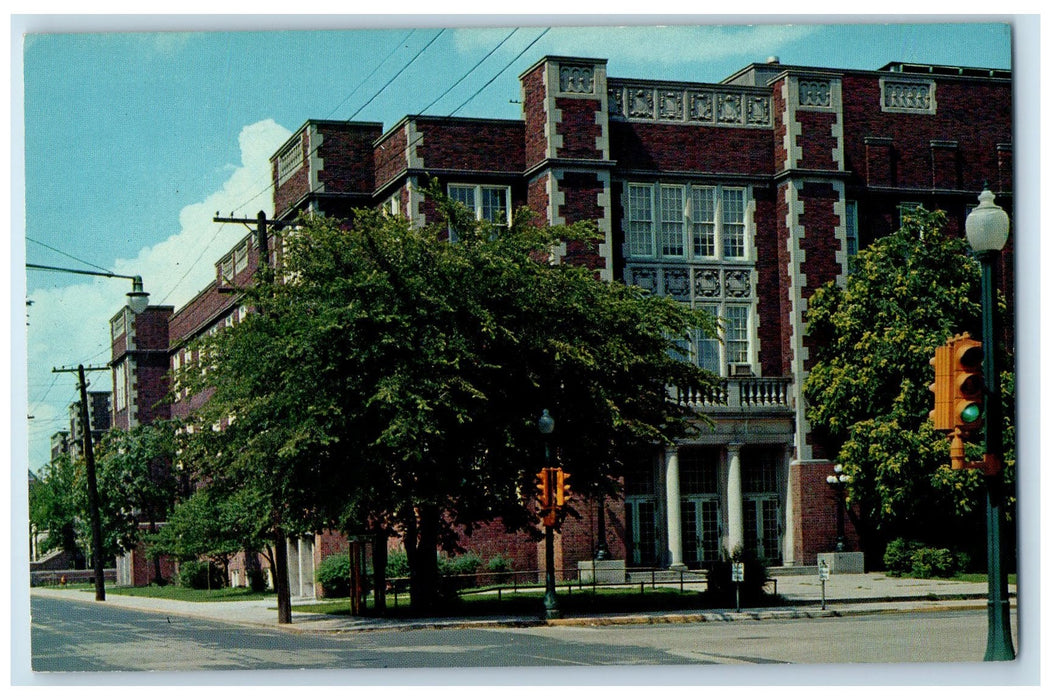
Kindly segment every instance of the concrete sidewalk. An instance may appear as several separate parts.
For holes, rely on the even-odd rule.
[[[785,602],[775,607],[744,609],[739,613],[732,609],[655,612],[644,613],[579,615],[545,622],[534,616],[503,616],[385,620],[293,612],[291,625],[277,624],[276,602],[271,596],[264,600],[199,603],[120,595],[109,589],[105,601],[95,602],[93,590],[46,588],[31,588],[31,595],[64,599],[167,615],[185,616],[301,633],[347,633],[357,631],[457,627],[572,625],[648,624],[801,618],[986,607],[987,584],[938,580],[897,578],[874,573],[833,575],[825,585],[823,611],[821,583],[816,576],[782,576],[777,579],[777,591]],[[1010,586],[1011,602],[1015,604],[1015,586]]]

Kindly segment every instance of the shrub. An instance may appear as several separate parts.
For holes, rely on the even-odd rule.
[[[485,568],[488,573],[491,574],[490,578],[493,583],[503,583],[510,580],[514,562],[511,558],[501,554],[497,554],[488,561]]]
[[[316,579],[322,585],[324,597],[348,597],[350,593],[350,559],[348,554],[344,553],[329,556],[323,559],[316,573]]]
[[[388,579],[404,578],[409,576],[409,568],[407,555],[402,549],[388,552],[386,568],[386,575]]]
[[[178,584],[183,587],[201,590],[211,588],[216,589],[223,588],[225,584],[224,576],[222,570],[206,561],[191,560],[180,563],[178,571]]]
[[[912,553],[922,545],[918,542],[912,541],[907,541],[902,538],[897,538],[889,543],[886,548],[883,559],[886,570],[889,575],[898,577],[910,574],[912,570]]]
[[[908,541],[898,538],[889,543],[884,554],[884,564],[889,575],[896,576],[908,576],[918,578],[941,577],[950,577],[966,569],[970,562],[970,556],[965,553],[956,554],[946,548],[929,547],[918,541]]]
[[[914,578],[950,577],[956,573],[956,561],[950,550],[943,548],[922,547],[913,552],[911,573]]]
[[[455,590],[472,587],[477,584],[475,575],[482,566],[482,562],[478,554],[468,552],[455,557],[440,556],[438,560],[439,573],[443,578],[448,577],[448,588]]]

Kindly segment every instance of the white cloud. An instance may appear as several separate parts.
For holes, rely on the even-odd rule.
[[[212,221],[216,211],[252,218],[260,209],[272,215],[269,157],[292,133],[270,119],[244,127],[239,136],[241,160],[221,188],[203,201],[185,206],[180,213],[180,231],[165,241],[139,251],[134,258],[115,260],[109,268],[119,274],[140,275],[153,304],[183,306],[214,278],[214,262],[246,235],[247,229],[240,225],[219,225]],[[38,289],[31,294],[30,325],[27,330],[29,409],[34,418],[29,427],[29,468],[37,468],[49,459],[49,436],[62,428],[76,383],[75,374],[52,376],[52,367],[84,365],[105,365],[110,359],[109,320],[121,309],[124,294],[131,290],[130,280],[82,277],[70,286]],[[110,374],[98,371],[88,378],[95,389],[110,390]]]

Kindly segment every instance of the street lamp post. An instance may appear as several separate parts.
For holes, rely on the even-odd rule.
[[[837,538],[835,548],[835,552],[845,552],[845,490],[846,486],[851,480],[850,475],[844,473],[842,465],[836,464],[834,467],[834,474],[828,475],[825,479],[832,489],[835,495],[837,503],[837,514],[836,518]]]
[[[982,329],[981,339],[984,347],[983,377],[986,389],[985,414],[985,464],[999,466],[1002,462],[1002,408],[997,363],[998,316],[995,295],[995,267],[1009,234],[1009,217],[1003,209],[994,203],[994,195],[985,187],[979,196],[979,205],[967,217],[965,224],[967,240],[979,259],[982,271],[981,289]],[[985,470],[987,513],[988,601],[988,634],[985,661],[1015,659],[1010,630],[1008,587],[1001,546],[1001,529],[1003,522],[1003,477],[1000,468]]]
[[[554,531],[552,525],[545,525],[545,585],[544,606],[546,619],[554,619],[560,617],[560,613],[558,609],[555,587],[554,554]],[[545,457],[544,467],[550,473],[553,465],[550,444],[555,423],[548,410],[544,409],[538,421],[538,428],[544,439]]]
[[[141,276],[123,275],[109,272],[82,270],[50,266],[31,264],[27,263],[25,267],[28,269],[60,272],[72,274],[113,278],[132,280],[132,291],[127,294],[129,306],[134,314],[138,315],[145,310],[149,302],[149,294],[144,291]]]
[[[81,398],[80,414],[82,426],[88,496],[88,504],[93,552],[93,570],[95,581],[96,601],[105,601],[104,567],[100,509],[89,412],[87,402],[87,385],[84,368],[81,364],[78,368],[79,391]],[[60,272],[80,275],[127,279],[132,281],[132,291],[127,294],[129,307],[136,316],[147,308],[150,296],[144,291],[141,277],[98,271],[82,270],[26,263],[26,269]]]

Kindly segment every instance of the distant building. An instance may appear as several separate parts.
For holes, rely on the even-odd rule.
[[[559,539],[557,558],[566,569],[593,556],[598,540],[605,539],[611,555],[634,566],[699,567],[740,546],[777,565],[811,565],[835,544],[835,502],[825,479],[832,469],[830,456],[807,424],[801,388],[812,362],[805,312],[810,294],[830,280],[844,285],[855,252],[899,227],[902,214],[918,206],[946,211],[950,230],[962,234],[964,220],[986,182],[1008,213],[1013,209],[1012,83],[1010,71],[896,63],[872,71],[784,65],[775,59],[746,66],[717,84],[611,77],[603,59],[547,56],[521,74],[522,120],[407,116],[386,131],[378,123],[308,120],[272,157],[275,217],[288,218],[305,211],[345,217],[353,207],[381,207],[419,225],[435,220],[436,208],[424,192],[430,178],[483,219],[506,226],[514,209],[526,204],[551,224],[594,221],[603,240],[593,247],[570,245],[557,253],[561,262],[589,266],[603,279],[623,281],[715,313],[726,322],[720,339],[698,333],[682,352],[723,379],[713,396],[680,396],[715,421],[715,430],[638,459],[625,480],[623,499],[578,507],[584,518],[566,522]],[[183,308],[151,307],[145,318],[156,328],[146,377],[147,355],[137,359],[136,406],[144,411],[143,391],[163,396],[163,364],[174,370],[187,361],[188,345],[195,337],[238,322],[247,311],[222,288],[246,282],[258,264],[256,243],[247,236],[216,264],[216,280]],[[517,569],[540,569],[538,545],[495,524],[481,528],[464,545],[484,555],[511,554]],[[294,544],[294,577],[308,589],[323,542],[310,538]],[[186,416],[206,398],[177,394],[169,409],[156,404],[155,415]],[[117,373],[131,354],[114,328],[114,366]],[[1002,258],[1005,287],[1013,287],[1011,249]],[[275,238],[269,247],[275,260],[281,254]],[[848,522],[848,547],[858,542]],[[131,324],[127,311],[113,320]]]

